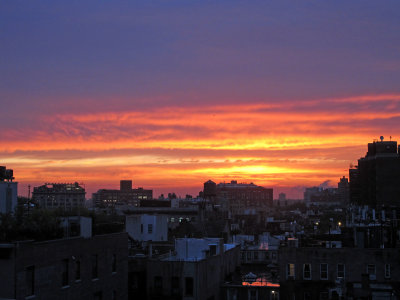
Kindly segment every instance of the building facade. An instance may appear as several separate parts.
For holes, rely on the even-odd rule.
[[[0,244],[0,299],[41,299],[45,300],[62,299],[127,299],[128,273],[128,249],[127,244],[128,238],[126,233],[118,233],[95,236],[91,238],[85,238],[81,237],[40,242],[22,242],[6,244]]]
[[[273,204],[273,189],[261,187],[256,185],[252,183],[249,184],[241,183],[233,180],[229,183],[220,183],[216,186],[216,190],[217,198],[222,201],[225,202],[229,211],[233,216],[238,215],[242,215],[246,214],[246,211],[256,211],[254,212],[264,211],[268,208],[271,208]],[[206,185],[211,186],[210,181]]]
[[[396,283],[400,277],[400,252],[396,249],[382,249],[329,248],[307,247],[302,248],[287,248],[281,248],[279,256],[280,269],[281,299],[346,299],[351,298],[354,292],[354,288],[363,285],[363,290],[372,292],[374,287],[384,284],[395,294]]]
[[[153,190],[147,190],[142,188],[132,189],[132,180],[120,180],[120,190],[108,189],[101,189],[92,195],[94,205],[97,207],[113,207],[117,205],[129,205],[137,207],[141,206],[140,205],[140,201],[145,200],[151,200],[153,197]]]
[[[76,208],[85,206],[85,189],[76,182],[72,184],[68,183],[59,183],[45,184],[41,186],[34,188],[32,195],[32,200],[39,204],[40,208],[51,209],[55,209],[59,208],[69,210]]]
[[[353,168],[349,170],[350,178],[350,187],[351,201],[356,204],[379,208],[393,206],[400,207],[400,157],[396,141],[383,141],[383,136],[380,142],[368,143],[368,151],[365,157],[359,158],[357,168]]]
[[[189,238],[177,239],[175,245],[175,254],[169,254],[164,257],[149,260],[147,267],[147,275],[148,299],[170,299],[201,300],[216,300],[220,299],[221,291],[221,286],[227,276],[235,271],[236,267],[240,264],[240,250],[239,246],[228,244],[223,244],[222,239],[214,238],[195,239]]]

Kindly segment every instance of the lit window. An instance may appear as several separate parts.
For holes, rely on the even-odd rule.
[[[287,278],[295,278],[295,265],[293,264],[287,264]]]

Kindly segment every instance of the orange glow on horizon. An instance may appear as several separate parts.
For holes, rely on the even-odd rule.
[[[381,135],[389,134],[398,139],[398,128],[392,124],[400,117],[400,111],[396,108],[400,103],[400,94],[351,97],[340,99],[326,99],[322,101],[282,102],[278,104],[262,104],[258,103],[234,105],[174,107],[137,111],[67,114],[59,114],[55,116],[38,116],[29,128],[6,130],[0,134],[0,163],[12,168],[18,181],[22,183],[55,181],[70,182],[78,181],[87,183],[90,193],[106,182],[116,183],[121,179],[132,179],[136,185],[152,188],[163,193],[165,189],[202,187],[202,183],[209,179],[219,182],[232,179],[273,187],[288,187],[317,185],[326,180],[336,183],[342,175],[348,176],[348,166],[366,153],[366,144]]]

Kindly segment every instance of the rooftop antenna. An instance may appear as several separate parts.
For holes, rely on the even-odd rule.
[[[383,142],[384,138],[385,137],[381,136],[380,137],[381,142]]]

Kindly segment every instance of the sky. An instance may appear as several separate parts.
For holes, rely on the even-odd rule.
[[[235,180],[274,188],[274,196],[283,191],[291,198],[301,198],[304,187],[323,184],[335,186],[341,176],[347,176],[349,166],[365,155],[368,143],[380,137],[400,141],[400,1],[343,0],[329,1],[234,1],[124,1],[120,0],[106,1],[33,1],[5,0],[0,2],[0,164],[13,169],[21,195],[26,195],[28,183],[34,186],[49,182],[79,182],[85,185],[89,198],[98,188],[118,188],[120,179],[133,179],[133,186],[153,189],[155,195],[171,192],[196,195],[202,188],[204,182],[210,179],[216,182]]]

